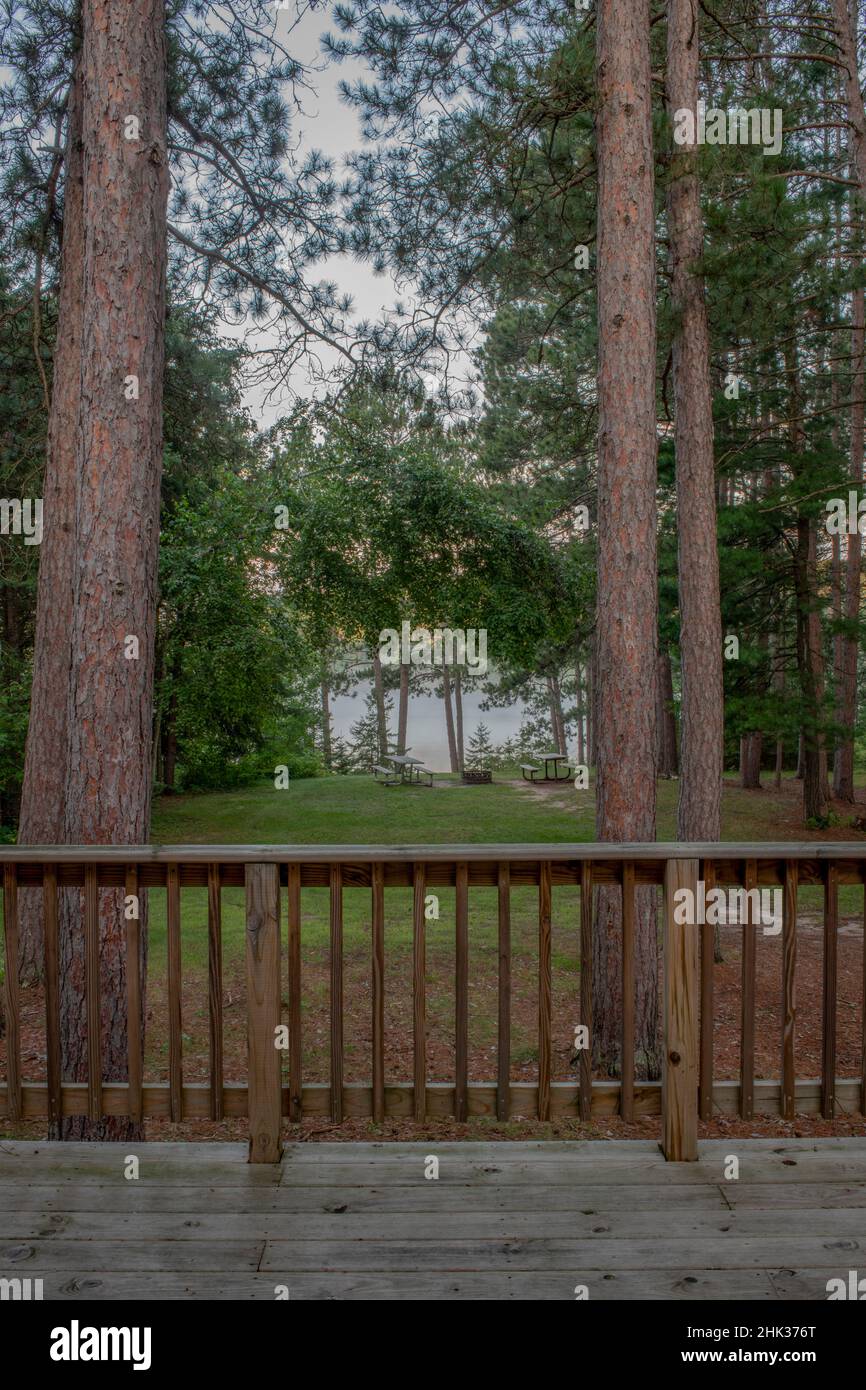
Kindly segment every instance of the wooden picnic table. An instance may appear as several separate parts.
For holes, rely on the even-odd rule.
[[[409,756],[405,755],[390,755],[388,761],[400,772],[401,780],[407,781],[406,773],[410,784],[413,779],[414,768],[423,766],[423,760]]]
[[[570,764],[568,755],[560,752],[551,752],[536,755],[538,761],[543,761],[545,766],[545,775],[543,780],[564,781],[570,780]],[[566,763],[566,770],[564,775],[559,775],[558,763]],[[553,767],[553,772],[548,771],[551,763]]]

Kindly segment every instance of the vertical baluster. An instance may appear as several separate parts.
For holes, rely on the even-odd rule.
[[[823,977],[822,1075],[821,1096],[821,1112],[824,1119],[833,1119],[835,1112],[836,1030],[837,1002],[838,890],[838,867],[830,863],[825,869]]]
[[[99,895],[96,866],[88,865],[85,869],[85,979],[87,1030],[88,1083],[88,1115],[91,1120],[100,1120],[102,1111],[101,1022],[100,991]]]
[[[45,864],[43,868],[42,896],[43,904],[45,958],[45,997],[47,1065],[48,1111],[49,1124],[58,1125],[62,1115],[62,1087],[59,997],[59,937],[57,883],[56,866]]]
[[[676,900],[684,890],[696,901],[700,865],[698,859],[668,859],[665,868],[663,958],[664,1015],[664,1053],[662,1087],[662,1150],[668,1161],[696,1161],[698,1157],[697,1136],[699,1055],[697,934],[694,927],[683,921]]]
[[[133,1123],[141,1123],[143,1115],[143,1098],[142,1093],[143,1075],[141,962],[141,937],[139,875],[137,865],[127,865],[125,872],[124,899],[134,899],[125,913],[126,943],[127,1023],[128,1113]]]
[[[208,936],[209,1062],[211,1118],[218,1121],[223,1118],[223,1011],[221,885],[220,867],[218,863],[208,864]]]
[[[167,869],[167,935],[168,957],[169,1033],[169,1085],[170,1117],[173,1123],[183,1119],[182,1091],[182,1018],[180,908],[179,864],[168,864]]]
[[[280,1053],[274,1045],[281,1012],[279,868],[275,863],[246,863],[245,868],[246,908],[246,971],[247,1005],[249,1150],[249,1162],[254,1163],[278,1163],[281,1156],[281,1118],[282,1110]]]
[[[634,1078],[635,1074],[634,1055],[635,1023],[635,954],[634,889],[635,871],[633,863],[624,863],[622,869],[622,1048],[620,1109],[623,1120],[630,1123],[634,1116]]]
[[[714,1054],[714,927],[712,923],[702,922],[700,930],[701,952],[700,975],[700,1010],[699,1113],[702,1120],[711,1120],[713,1104]],[[715,887],[716,879],[715,866],[712,861],[704,861],[702,867],[703,879],[707,897]]]
[[[7,1112],[10,1119],[20,1119],[22,1114],[19,982],[19,944],[17,878],[17,866],[13,864],[4,864],[4,909],[7,1087]]]
[[[593,908],[592,867],[590,861],[581,861],[581,870],[580,937],[581,941],[580,1022],[587,1030],[587,1046],[580,1051],[579,1094],[579,1109],[581,1121],[590,1121],[592,1108],[592,1037],[593,1015],[592,980],[592,934],[593,930],[592,915]]]
[[[468,1114],[468,883],[468,864],[462,863],[456,866],[456,930],[455,953],[455,1116],[458,1122],[465,1122]]]
[[[426,873],[424,864],[415,864],[413,871],[413,1039],[414,1061],[414,1118],[422,1122],[426,1117],[426,948],[424,906],[426,879]]]
[[[538,1038],[538,1119],[545,1121],[550,1119],[551,1035],[551,1015],[552,1009],[551,986],[551,864],[543,861],[540,865],[539,890]]]
[[[741,994],[740,1118],[752,1120],[754,1111],[754,1049],[755,1027],[756,925],[751,909],[751,901],[747,895],[746,920],[742,927]],[[747,893],[757,886],[756,860],[748,860],[745,867],[744,884]]]
[[[302,1044],[301,1021],[301,866],[297,863],[289,863],[287,875],[288,915],[288,951],[289,1063],[289,1118],[294,1123],[300,1122],[302,1115]]]
[[[782,1003],[781,1116],[787,1120],[793,1120],[795,1112],[795,1028],[796,994],[797,919],[798,863],[794,859],[785,862],[783,914],[783,964]]]
[[[372,866],[372,1040],[373,1120],[380,1125],[385,1119],[384,1070],[384,864],[377,863]]]
[[[497,1118],[501,1121],[508,1120],[510,1113],[510,1039],[511,967],[510,884],[510,865],[506,862],[500,862],[498,869],[498,1053]]]
[[[330,867],[330,894],[331,990],[330,1006],[331,1014],[331,1091],[332,1117],[335,1124],[342,1124],[343,1116],[343,924],[342,901],[342,867],[333,863]]]

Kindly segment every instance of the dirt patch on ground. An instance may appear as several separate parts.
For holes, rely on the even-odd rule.
[[[295,1139],[411,1138],[658,1137],[658,1119],[647,1119],[628,1126],[614,1116],[585,1125],[567,1118],[547,1124],[520,1118],[504,1124],[477,1118],[466,1124],[389,1120],[378,1130],[367,1120],[346,1121],[340,1128],[318,1119],[287,1130]],[[814,917],[801,913],[798,925],[796,1071],[798,1077],[818,1077],[821,1065],[822,929]],[[863,926],[858,919],[840,923],[838,946],[837,1029],[837,1076],[857,1078],[860,1074],[862,1049]],[[780,1075],[782,1000],[780,938],[760,937],[757,951],[755,1077],[774,1078]],[[715,968],[715,1075],[718,1080],[738,1077],[741,985],[739,928],[722,930],[724,961]],[[305,1082],[327,1082],[329,1075],[329,966],[326,948],[304,959],[303,1072]],[[496,1076],[496,949],[473,958],[470,999],[470,1081],[490,1081]],[[446,952],[428,956],[428,1078],[446,1082],[454,1075],[453,956]],[[371,1073],[371,992],[367,951],[347,954],[344,986],[347,1081],[367,1081]],[[511,1080],[536,1080],[537,1003],[533,941],[515,941]],[[407,1082],[412,1076],[412,1013],[408,952],[386,957],[386,1080]],[[864,1117],[842,1115],[833,1123],[805,1115],[789,1125],[769,1116],[745,1123],[722,1117],[701,1128],[703,1137],[767,1135],[791,1136],[866,1133]],[[577,1020],[578,985],[574,969],[558,968],[554,958],[552,1079],[577,1080],[572,1028]],[[224,1068],[226,1081],[242,1082],[246,1075],[246,999],[242,962],[227,962],[224,983]],[[194,976],[183,981],[184,1080],[203,1083],[208,1078],[206,980]],[[21,991],[22,1071],[27,1080],[45,1080],[44,1000],[41,988]],[[168,1027],[165,991],[152,989],[147,1019],[147,1081],[166,1081]],[[180,1126],[150,1119],[146,1126],[149,1138],[234,1139],[246,1136],[245,1121],[189,1121]],[[44,1135],[44,1121],[1,1126],[8,1137],[27,1138]],[[0,1068],[5,1069],[4,1049],[0,1044]]]

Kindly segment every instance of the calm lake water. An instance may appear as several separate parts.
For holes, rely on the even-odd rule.
[[[411,695],[408,716],[407,741],[413,756],[419,757],[435,772],[448,772],[450,767],[448,751],[444,701],[429,693]],[[464,742],[467,749],[470,737],[479,723],[484,722],[489,729],[492,742],[499,744],[519,733],[523,711],[523,702],[511,706],[484,711],[479,708],[484,694],[479,691],[466,691],[463,696],[464,724]],[[372,686],[360,682],[353,694],[332,697],[331,705],[334,733],[349,741],[351,725],[364,715],[366,695]],[[394,692],[391,731],[396,736],[398,693]]]

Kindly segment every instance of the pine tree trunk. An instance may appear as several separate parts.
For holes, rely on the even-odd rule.
[[[58,313],[43,495],[44,513],[43,541],[40,549],[32,683],[18,834],[19,844],[61,844],[65,834],[62,788],[66,777],[68,682],[71,653],[73,587],[76,564],[75,547],[76,447],[78,434],[83,304],[84,240],[82,174],[82,97],[79,59],[73,74],[67,108],[64,198]],[[40,890],[19,890],[20,976],[22,984],[35,983],[43,977],[44,937]]]
[[[453,775],[459,771],[452,700],[451,684],[448,666],[443,665],[443,684],[446,727],[449,754],[450,770]]]
[[[593,768],[597,767],[596,744],[597,716],[596,703],[597,681],[596,653],[597,649],[595,633],[591,639],[590,656],[587,666],[587,738],[589,765]]]
[[[596,46],[598,205],[598,572],[596,740],[598,762],[597,833],[599,841],[652,841],[655,837],[656,782],[657,646],[654,153],[652,144],[649,0],[598,0]],[[598,889],[593,956],[594,1024],[593,1053],[597,1065],[616,1075],[620,1068],[622,918],[619,890]],[[635,908],[636,1050],[640,1075],[656,1076],[659,1068],[656,891],[638,888]]]
[[[677,774],[678,766],[677,732],[673,701],[673,686],[670,653],[666,650],[658,655],[658,679],[657,686],[659,703],[658,716],[658,760],[657,771],[659,776],[669,779]]]
[[[141,0],[131,24],[128,5],[118,0],[83,0],[81,47],[84,247],[80,409],[77,433],[76,568],[73,598],[67,727],[69,752],[65,796],[65,840],[84,845],[145,843],[150,830],[155,621],[162,455],[167,193],[165,12],[162,0]],[[103,1078],[111,1083],[128,1077],[125,938],[122,889],[100,891]],[[86,1030],[80,891],[61,895],[61,1047],[64,1078],[80,1081],[86,1077]],[[60,1124],[62,1138],[131,1139],[140,1131],[131,1122],[67,1117]],[[138,399],[126,399],[124,381],[131,373],[139,379]],[[130,114],[141,122],[137,139],[124,138]]]
[[[332,721],[330,709],[330,690],[327,678],[323,678],[320,685],[321,697],[321,722],[323,759],[328,770],[332,769]]]
[[[409,700],[410,668],[408,664],[400,663],[400,682],[399,693],[397,750],[399,755],[404,755],[406,751]]]
[[[795,780],[803,780],[805,776],[805,739],[801,730],[798,739],[798,757],[795,775]]]
[[[454,687],[455,705],[455,726],[457,750],[458,771],[462,778],[465,768],[465,753],[462,684],[462,669],[458,666],[455,671]]]
[[[826,747],[823,727],[824,669],[822,632],[819,603],[817,571],[817,547],[815,523],[808,514],[800,513],[797,518],[797,540],[792,559],[796,609],[797,664],[804,709],[804,725],[802,733],[804,799],[804,819],[824,820],[828,811]],[[790,344],[786,351],[791,423],[789,432],[792,449],[792,468],[796,476],[796,461],[803,448],[804,438],[800,418],[802,409],[796,344]]]
[[[583,680],[579,657],[575,662],[575,686],[576,708],[577,738],[577,761],[580,766],[586,766],[586,745],[584,720],[585,716]]]
[[[834,533],[831,538],[831,578],[832,616],[835,627],[832,639],[831,658],[832,686],[834,697],[834,719],[838,730],[834,734],[833,757],[835,787],[840,771],[840,732],[837,727],[842,723],[842,688],[843,648],[841,627],[843,612],[842,565],[841,558],[841,537]],[[833,400],[834,426],[832,431],[834,446],[838,447],[838,430],[836,424],[839,408],[836,372],[833,372]]]
[[[173,791],[175,787],[177,755],[177,734],[176,730],[177,710],[177,699],[176,692],[172,691],[167,711],[161,728],[162,748],[162,780],[167,791]]]
[[[557,751],[567,755],[567,735],[562,698],[561,687],[558,675],[551,676],[553,704],[556,722],[556,729]]]
[[[847,734],[837,746],[834,767],[834,793],[840,800],[854,802],[854,751],[853,738],[857,709],[857,670],[859,642],[856,632],[860,606],[862,539],[858,529],[848,540],[844,606],[844,615],[849,629],[841,638],[841,674],[838,717]],[[833,0],[833,15],[844,75],[852,178],[856,179],[860,198],[866,197],[866,113],[858,74],[856,26],[847,0]],[[864,447],[864,293],[860,286],[852,294],[851,382],[851,484],[859,493],[863,478]],[[852,220],[862,224],[862,211],[854,210]]]
[[[761,790],[760,774],[763,745],[763,734],[759,731],[751,731],[741,737],[740,746],[740,775],[742,789]]]
[[[20,671],[26,659],[26,641],[23,630],[21,595],[13,580],[3,586],[2,611],[2,640],[0,644],[0,680],[4,667],[15,673]],[[0,787],[0,822],[4,825],[15,825],[19,819],[21,800],[20,790],[14,787]],[[38,901],[38,893],[33,895]]]
[[[716,525],[716,486],[714,454],[709,332],[703,278],[695,271],[703,252],[703,228],[696,146],[674,148],[667,194],[667,215],[670,249],[672,306],[676,328],[672,350],[675,408],[678,562],[682,688],[680,710],[680,778],[676,836],[683,841],[714,841],[720,838],[724,719],[722,635]],[[669,112],[698,109],[700,52],[698,0],[669,0],[667,38],[667,100]]]
[[[377,649],[373,656],[374,687],[377,716],[377,734],[379,763],[384,764],[389,754],[388,743],[387,715],[381,659]]]
[[[549,675],[546,678],[548,694],[548,699],[553,745],[556,752],[566,753],[561,697],[558,680],[555,676]]]
[[[845,732],[838,742],[834,762],[834,793],[838,799],[850,803],[855,802],[854,781],[854,732],[857,715],[857,673],[859,650],[858,627],[860,612],[862,539],[859,529],[847,536],[847,551],[843,613],[847,629],[840,636],[840,670],[838,720]],[[864,391],[866,384],[864,377],[864,290],[856,287],[852,296],[852,321],[851,485],[859,495],[862,487],[864,451]]]
[[[804,799],[804,819],[824,820],[829,809],[825,792],[826,762],[822,757],[823,737],[820,725],[823,694],[823,664],[820,616],[818,610],[815,529],[809,517],[801,515],[797,523],[797,545],[793,560],[797,611],[796,619],[798,668],[805,709],[805,725],[802,732]]]
[[[780,659],[779,652],[781,633],[776,636],[773,646],[774,660],[773,681],[773,688],[776,693],[780,709],[784,703],[785,681],[785,671]],[[781,789],[784,757],[784,741],[782,737],[777,737],[775,749],[774,784],[775,789]]]

